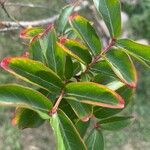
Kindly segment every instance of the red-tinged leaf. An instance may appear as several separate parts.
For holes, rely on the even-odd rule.
[[[107,53],[105,54],[105,58],[108,63],[118,78],[124,83],[128,86],[132,88],[135,88],[137,84],[137,73],[134,65],[130,57],[131,56],[129,56],[124,52],[120,49],[112,49]]]
[[[42,64],[42,63],[25,58],[21,58],[17,57],[15,58],[5,58],[1,63],[1,67],[5,69],[7,71],[27,82],[34,84],[51,92],[58,93],[59,93],[63,85],[63,84],[60,78],[51,70]]]
[[[31,39],[36,36],[42,33],[43,33],[44,29],[39,27],[35,27],[33,28],[28,28],[22,31],[21,30],[20,37],[20,38],[27,39]]]
[[[65,90],[65,98],[69,98],[67,99],[77,101],[79,102],[88,104],[92,105],[105,107],[112,108],[120,108],[120,109],[124,107],[124,101],[122,97],[120,95],[113,91],[109,89],[105,86],[98,84],[90,82],[80,82],[76,83],[70,83],[66,85]]]

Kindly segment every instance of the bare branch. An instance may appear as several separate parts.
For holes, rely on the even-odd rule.
[[[44,8],[48,9],[48,7],[44,5],[39,5],[31,3],[26,4],[24,3],[14,3],[9,2],[5,3],[5,6],[14,6],[23,7],[27,7],[36,8],[34,7],[39,8]]]
[[[18,22],[14,21],[1,21],[0,24],[0,32],[8,31],[12,30],[16,30],[23,26],[23,27],[36,26],[41,26],[46,25],[52,23],[54,23],[57,19],[59,15],[58,13],[57,15],[55,15],[49,18],[39,20],[31,21],[18,21],[20,22],[16,21]],[[82,1],[80,4],[80,6],[75,6],[77,7],[73,10],[76,12],[81,10],[82,9],[86,8],[89,4],[90,3],[86,1]]]

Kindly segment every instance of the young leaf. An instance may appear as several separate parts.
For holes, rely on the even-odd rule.
[[[78,120],[75,124],[75,125],[77,129],[80,134],[81,137],[83,138],[85,135],[88,128],[90,124],[90,120],[86,122],[84,122],[80,120]]]
[[[20,108],[20,107],[16,109],[15,116],[12,121],[13,125],[17,125],[19,129],[32,128],[36,128],[40,126],[44,123],[44,120],[40,117],[38,113],[32,110],[24,108]]]
[[[119,95],[115,92],[109,89],[105,86],[98,84],[90,82],[80,82],[76,83],[70,83],[66,85],[65,90],[65,98],[69,98],[67,99],[77,101],[79,102],[88,104],[98,106],[113,108],[123,108],[124,106],[124,101],[120,95]]]
[[[82,44],[75,40],[69,39],[65,39],[64,41],[64,45],[71,51],[76,55],[83,61],[81,62],[84,62],[88,64],[90,63],[92,59],[88,49]]]
[[[56,137],[57,143],[57,149],[60,150],[86,150],[86,147],[79,134],[75,127],[69,118],[60,110],[55,114],[53,114],[51,120],[50,118],[50,123],[54,131]]]
[[[21,30],[20,37],[20,38],[27,39],[31,39],[44,31],[44,29],[39,27],[35,27],[33,28],[28,28],[22,31]]]
[[[56,29],[58,33],[63,33],[67,24],[68,18],[71,14],[73,12],[74,6],[72,5],[68,5],[66,6],[61,10],[60,15],[57,21],[57,28]]]
[[[17,85],[5,84],[7,85],[1,85],[0,88],[0,105],[13,106],[17,106],[31,109],[37,111],[44,111],[48,112],[52,107],[52,105],[49,99],[48,100],[45,96],[38,92],[29,88]]]
[[[92,106],[85,104],[75,101],[70,100],[68,99],[67,101],[70,105],[74,111],[75,113],[78,117],[78,118],[84,122],[87,122],[90,118],[92,115]]]
[[[123,129],[124,128],[128,126],[132,123],[134,123],[132,122],[136,119],[133,117],[123,117],[118,116],[114,117],[106,119],[99,121],[98,125],[99,124],[101,128],[101,129],[106,130],[110,130],[110,131]]]
[[[112,49],[107,53],[105,54],[105,58],[108,63],[114,72],[120,79],[121,81],[130,87],[135,88],[137,84],[137,75],[135,67],[130,57],[120,49]]]
[[[40,87],[50,91],[51,92],[55,93],[59,93],[63,85],[63,84],[60,78],[51,70],[42,64],[42,63],[25,58],[20,58],[15,57],[17,58],[5,58],[1,63],[1,67],[5,69],[7,71],[13,74],[26,81],[36,85]]]
[[[80,35],[81,36],[85,43],[88,47],[93,55],[96,55],[100,53],[101,49],[101,42],[95,30],[92,26],[88,20],[78,15],[72,15],[74,16],[70,16],[70,23],[72,26]]]
[[[138,59],[142,59],[140,60],[145,61],[145,63],[150,63],[150,47],[149,45],[145,45],[138,43],[135,42],[131,40],[127,39],[121,39],[117,40],[117,41],[116,45],[122,48],[128,53],[134,57]]]
[[[109,31],[112,38],[118,38],[116,37],[120,36],[121,30],[121,12],[120,1],[118,0],[93,0],[94,4],[98,11],[101,15]]]
[[[85,142],[87,146],[88,150],[104,150],[104,142],[103,135],[100,129],[96,128],[92,130],[90,131],[92,132],[90,132],[88,137],[87,138]]]
[[[117,90],[118,95],[119,94],[124,98],[125,102],[125,107],[122,109],[114,109],[110,108],[98,107],[94,107],[93,110],[95,116],[100,119],[107,118],[119,113],[126,108],[126,107],[129,103],[131,99],[131,98],[133,95],[133,89],[129,88],[128,88],[125,86],[121,87],[121,88]]]

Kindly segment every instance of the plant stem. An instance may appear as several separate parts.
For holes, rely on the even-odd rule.
[[[93,65],[99,60],[102,56],[103,55],[108,51],[109,51],[111,47],[115,44],[116,39],[113,38],[110,43],[105,47],[107,48],[105,48],[100,52],[102,53],[100,53],[94,57],[91,63],[86,67],[85,71],[81,73],[81,75],[86,74]]]
[[[63,89],[60,94],[55,104],[50,112],[51,115],[56,113],[59,105],[64,95],[64,89]]]

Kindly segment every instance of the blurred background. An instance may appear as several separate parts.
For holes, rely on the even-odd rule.
[[[28,21],[29,24],[36,20],[48,19],[54,16],[59,13],[62,7],[69,3],[71,3],[75,0],[7,0],[0,0],[0,62],[4,57],[15,56],[19,56],[23,54],[27,49],[26,44],[25,46],[24,41],[19,38],[20,26],[19,21]],[[139,83],[136,93],[134,97],[134,103],[132,106],[132,112],[137,118],[136,122],[130,127],[121,131],[113,132],[103,132],[106,136],[106,150],[150,150],[150,90],[150,70],[136,62],[135,63],[138,69]],[[44,124],[44,125],[37,129],[31,129],[19,130],[11,125],[11,118],[13,117],[14,109],[10,108],[0,107],[0,150],[55,150],[55,143],[53,135],[51,129],[48,124]],[[150,0],[122,0],[122,9],[123,31],[123,37],[129,37],[139,42],[146,44],[150,44]],[[82,15],[90,19],[94,22],[97,27],[97,31],[104,40],[108,38],[108,34],[106,28],[102,20],[95,18],[94,19],[95,11],[90,0],[86,1],[82,0],[82,4],[80,12]],[[0,68],[0,84],[20,82]],[[17,22],[17,26],[11,26],[12,24],[7,23]]]

